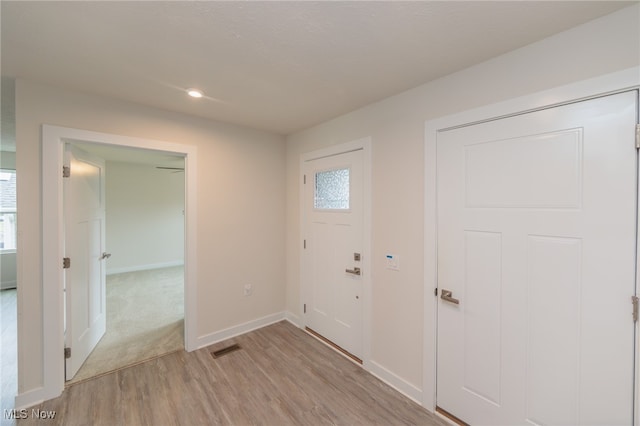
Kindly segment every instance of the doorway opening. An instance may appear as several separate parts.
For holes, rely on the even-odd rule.
[[[43,164],[42,169],[43,185],[43,254],[44,298],[52,302],[45,304],[43,310],[45,339],[43,343],[44,361],[44,374],[43,387],[38,396],[43,399],[55,398],[63,392],[65,382],[64,337],[64,271],[63,267],[64,249],[63,178],[61,173],[64,163],[64,147],[66,143],[82,142],[104,147],[132,149],[126,154],[130,158],[141,153],[146,154],[150,151],[176,156],[181,156],[184,161],[184,346],[188,352],[197,348],[197,311],[196,278],[197,220],[196,209],[197,151],[195,146],[53,126],[43,125]]]
[[[0,363],[1,367],[0,406],[4,409],[10,409],[15,407],[15,397],[17,393],[17,280],[17,228],[16,165],[15,118],[15,83],[14,79],[2,76],[0,83],[0,106],[2,121],[0,128],[0,325]]]
[[[66,372],[67,386],[170,353],[184,348],[184,193],[185,185],[183,156],[125,147],[108,147],[75,141],[72,146],[105,161],[105,192],[105,259],[99,266],[105,268],[106,331],[77,372],[71,377],[70,370]],[[69,335],[65,345],[70,346]]]
[[[17,393],[17,312],[18,299],[17,294],[17,237],[16,178],[15,164],[10,164],[5,160],[0,168],[0,326],[0,361],[1,369],[0,406],[3,410],[14,408],[15,397]],[[6,152],[0,155],[5,156]]]

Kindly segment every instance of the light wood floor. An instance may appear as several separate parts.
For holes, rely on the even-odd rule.
[[[218,424],[231,425],[325,425],[447,425],[441,420],[293,325],[283,321],[210,347],[189,353],[181,351],[91,380],[68,387],[61,397],[45,402],[35,409],[56,411],[54,421],[46,420],[45,424],[84,425],[174,425]],[[233,343],[239,344],[241,349],[215,359],[209,354]],[[27,419],[19,421],[19,425],[39,424],[42,420]]]
[[[17,391],[17,292],[15,289],[0,291],[0,335],[1,339],[0,354],[0,415],[4,414],[4,410],[14,408],[15,395]],[[2,416],[0,423],[2,425],[8,424]]]

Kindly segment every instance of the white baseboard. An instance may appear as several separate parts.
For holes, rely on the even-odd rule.
[[[40,387],[35,389],[19,394],[15,397],[15,409],[18,410],[29,408],[39,404],[43,402],[48,399],[55,397],[56,396],[50,396],[45,394],[45,389],[42,387]]]
[[[106,274],[109,275],[122,273],[133,272],[163,268],[179,266],[184,266],[184,260],[177,260],[175,261],[165,262],[150,264],[129,266],[125,267],[108,268]]]
[[[203,336],[199,337],[196,344],[198,350],[224,340],[261,328],[286,319],[285,312],[279,312],[260,318],[222,330]]]
[[[302,324],[298,315],[294,314],[289,311],[285,311],[285,320],[289,321],[290,323],[299,328],[302,328]]]
[[[11,280],[13,281],[4,281],[1,283],[0,284],[0,290],[11,289],[17,288],[17,281],[15,280]]]
[[[374,361],[370,361],[368,364],[370,373],[415,402],[422,406],[422,390],[393,373]]]

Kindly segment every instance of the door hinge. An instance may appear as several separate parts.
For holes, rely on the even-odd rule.
[[[632,313],[633,321],[636,322],[638,321],[639,311],[639,298],[636,296],[632,296],[633,313],[632,311]]]
[[[70,167],[68,166],[63,166],[63,178],[69,178],[71,173]]]
[[[303,248],[306,249],[306,240],[307,239],[303,240]]]
[[[69,359],[71,356],[71,348],[69,347],[65,347],[64,350],[64,357],[65,359]]]
[[[636,128],[635,139],[636,149],[640,149],[640,124],[636,124]]]
[[[303,184],[306,184],[306,175],[307,174],[303,175]]]
[[[434,296],[436,296],[437,298],[438,294],[438,288],[435,288],[434,291]]]
[[[303,304],[303,313],[307,314],[306,313],[306,304]]]
[[[66,257],[64,258],[63,259],[63,269],[67,269],[70,268],[70,258]]]

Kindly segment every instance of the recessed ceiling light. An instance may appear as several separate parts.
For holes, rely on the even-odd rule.
[[[188,95],[195,98],[202,98],[203,96],[203,92],[197,89],[192,88],[187,90]]]

